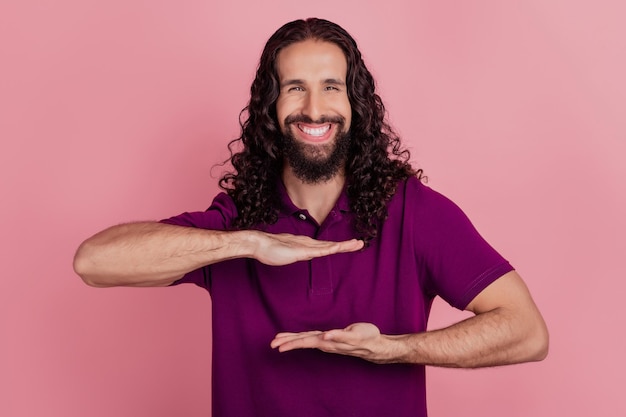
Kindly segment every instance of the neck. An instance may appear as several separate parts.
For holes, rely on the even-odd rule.
[[[316,183],[307,183],[296,177],[290,167],[287,164],[282,174],[283,182],[290,198],[295,205],[301,209],[306,209],[313,218],[320,224],[323,222],[335,205],[343,189],[345,182],[345,176],[343,171],[337,174],[327,181]]]

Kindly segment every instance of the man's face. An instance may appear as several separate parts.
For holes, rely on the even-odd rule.
[[[308,40],[290,45],[278,53],[277,66],[280,85],[280,92],[276,104],[276,111],[279,124],[284,136],[281,143],[287,162],[302,181],[313,183],[330,179],[342,168],[346,158],[350,139],[348,135],[351,121],[351,109],[346,87],[347,62],[342,50],[335,44],[321,41]]]

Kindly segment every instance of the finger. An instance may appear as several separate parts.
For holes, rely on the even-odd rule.
[[[338,242],[324,242],[324,244],[318,247],[312,248],[308,251],[307,255],[309,259],[326,256],[339,253],[355,252],[363,248],[364,242],[360,240],[352,239],[353,240]]]
[[[323,333],[320,331],[314,330],[316,331],[296,332],[282,332],[275,335],[275,339],[289,337],[307,336],[311,335]]]
[[[327,340],[321,335],[316,335],[292,340],[283,344],[278,347],[279,352],[285,352],[300,349],[317,349],[324,352],[329,353],[348,355],[355,355],[355,351],[362,351],[359,347],[344,343],[339,342],[332,340]]]
[[[337,251],[334,253],[352,252],[360,250],[364,247],[364,241],[355,239],[340,242],[336,242],[337,246],[333,249]]]
[[[321,334],[317,334],[315,335],[311,335],[294,338],[288,340],[284,339],[276,341],[275,346],[280,352],[286,352],[291,350],[300,349],[322,349],[324,344],[325,343],[331,343],[333,342],[324,342]]]
[[[362,240],[354,239],[347,239],[349,240],[335,241],[327,241],[338,245],[343,248],[344,247],[358,247],[362,246],[363,242]]]
[[[343,330],[333,330],[327,332],[323,335],[323,339],[327,341],[331,341],[339,344],[353,346],[357,346],[362,343],[364,339],[363,335],[353,331]]]
[[[306,236],[296,235],[290,235],[284,234],[282,235],[278,235],[277,240],[287,245],[292,245],[301,246],[307,248],[323,250],[327,249],[333,251],[352,251],[361,249],[364,245],[363,240],[353,239],[342,241],[331,241],[314,239]]]
[[[370,323],[354,323],[341,330],[332,330],[325,333],[324,339],[356,346],[368,340],[376,339],[380,334],[378,328],[374,325]]]
[[[323,333],[320,331],[307,331],[309,332],[293,333],[285,333],[287,332],[277,334],[271,342],[270,345],[272,348],[276,348],[294,340],[301,339],[307,337],[315,336],[316,337]]]

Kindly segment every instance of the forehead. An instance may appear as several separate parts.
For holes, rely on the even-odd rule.
[[[317,79],[334,78],[345,80],[347,72],[347,61],[343,52],[340,47],[333,43],[322,41],[309,39],[304,41],[291,44],[280,51],[277,57],[277,68],[279,79],[282,80],[294,78],[312,81]]]

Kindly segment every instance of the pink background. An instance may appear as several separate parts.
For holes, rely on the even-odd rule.
[[[623,388],[626,384],[622,259],[625,255],[626,169],[622,161],[626,153],[626,45],[625,8],[622,1],[527,0],[523,1],[356,1],[277,2],[21,0],[0,4],[0,258],[0,415],[10,417],[53,416],[206,416],[210,414],[210,302],[206,293],[189,285],[173,289],[95,289],[85,286],[71,271],[74,248],[87,236],[113,223],[166,217],[187,210],[203,210],[211,201],[221,169],[211,166],[227,157],[226,142],[238,134],[237,114],[247,101],[249,87],[264,41],[280,25],[297,17],[320,16],[339,22],[355,36],[378,82],[392,121],[430,178],[429,184],[459,203],[486,238],[516,265],[532,291],[551,329],[551,353],[545,363],[474,371],[429,369],[428,392],[431,416],[626,416]],[[432,327],[442,326],[464,316],[439,302],[433,312]]]

